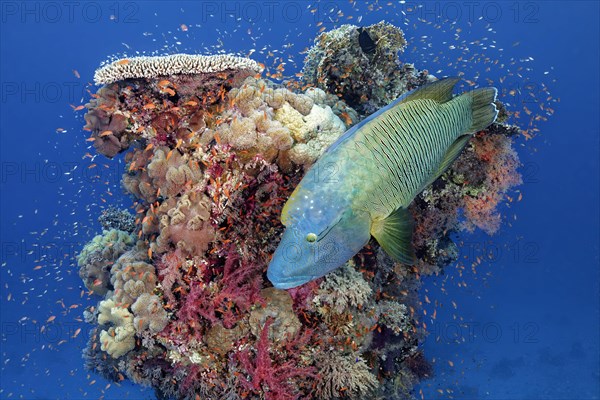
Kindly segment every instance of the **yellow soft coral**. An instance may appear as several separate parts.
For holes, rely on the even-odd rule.
[[[133,324],[133,315],[125,308],[121,307],[117,307],[112,299],[101,301],[99,307],[98,323],[101,325],[112,324],[107,330],[102,330],[100,336],[101,350],[106,351],[112,358],[119,358],[135,348],[135,330]]]

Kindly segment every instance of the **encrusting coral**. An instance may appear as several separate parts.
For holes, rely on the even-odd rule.
[[[260,77],[261,66],[254,61],[226,56],[207,57],[181,55],[122,59],[97,70],[96,82],[104,84],[87,104],[86,127],[96,150],[110,158],[127,149],[123,188],[132,197],[135,220],[113,211],[105,215],[106,226],[125,229],[107,231],[85,246],[78,259],[81,276],[90,292],[103,297],[96,312],[90,307],[85,319],[95,325],[85,354],[87,367],[112,380],[128,379],[154,388],[159,398],[196,399],[407,398],[413,386],[432,372],[418,346],[425,334],[417,291],[421,276],[439,272],[457,258],[457,248],[449,234],[477,227],[495,233],[501,220],[497,207],[506,199],[508,191],[520,182],[518,158],[512,147],[514,128],[498,123],[476,134],[450,169],[413,201],[410,210],[415,217],[414,240],[418,261],[411,267],[392,261],[373,240],[344,267],[320,279],[287,291],[273,289],[264,274],[283,229],[279,219],[283,205],[305,172],[344,131],[401,94],[435,78],[396,59],[405,44],[401,30],[384,22],[363,28],[349,25],[322,34],[308,53],[304,71],[305,86],[295,80],[282,84]]]

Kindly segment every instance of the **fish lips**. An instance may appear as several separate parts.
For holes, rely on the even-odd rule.
[[[268,269],[267,274],[269,279],[275,288],[283,290],[290,289],[300,286],[311,281],[317,277],[301,277],[303,276],[279,279],[271,277]]]
[[[282,238],[274,254],[267,271],[267,276],[276,289],[287,289],[296,287],[315,279],[322,275],[307,274],[314,263],[314,250],[296,230],[292,228],[288,228],[284,233]]]

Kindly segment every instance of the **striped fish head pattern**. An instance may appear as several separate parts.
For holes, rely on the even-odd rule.
[[[316,196],[310,196],[299,190],[295,195],[300,195],[303,201],[299,201],[294,195],[290,198],[294,208],[291,212],[287,212],[284,221],[287,227],[269,265],[267,273],[268,278],[277,289],[289,289],[303,284],[323,276],[341,266],[359,251],[370,240],[370,217],[365,213],[356,213],[341,201],[333,201],[329,199],[325,201],[315,201],[315,198],[325,200],[324,196],[328,196],[326,191],[322,191]]]

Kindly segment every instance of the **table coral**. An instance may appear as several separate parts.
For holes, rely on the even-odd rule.
[[[262,68],[253,60],[228,54],[203,56],[204,55],[174,54],[173,55],[154,57],[140,56],[116,60],[98,69],[94,77],[95,84],[109,84],[114,82],[132,78],[170,76],[168,75],[211,73],[231,70],[240,71],[249,71],[253,73],[261,72]]]
[[[499,207],[519,180],[518,161],[513,145],[515,128],[498,123],[477,134],[449,170],[415,199],[410,209],[415,218],[414,244],[418,261],[411,268],[391,260],[373,240],[344,267],[319,280],[288,291],[273,289],[264,274],[284,228],[278,220],[284,203],[309,167],[344,131],[401,94],[435,78],[409,64],[400,63],[396,54],[405,44],[401,30],[385,23],[360,28],[349,25],[322,34],[309,54],[303,71],[308,87],[296,82],[279,83],[260,77],[258,62],[221,56],[209,59],[223,61],[220,67],[203,58],[182,55],[125,59],[105,65],[97,73],[97,82],[104,85],[87,105],[86,126],[96,151],[110,158],[127,149],[123,188],[132,199],[135,218],[127,232],[105,233],[86,246],[80,255],[81,276],[92,293],[101,296],[97,312],[89,307],[85,319],[95,325],[85,354],[87,367],[112,380],[128,379],[154,388],[159,398],[295,399],[300,398],[408,398],[413,387],[432,372],[419,347],[425,335],[418,294],[421,276],[440,272],[458,257],[451,233],[478,228],[493,233],[501,220]]]

